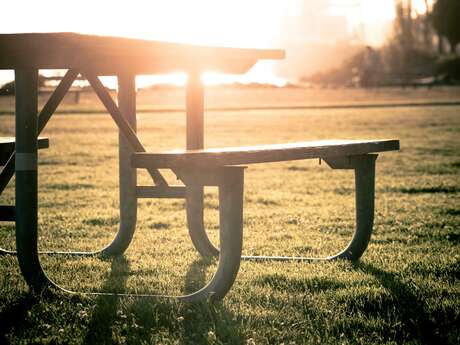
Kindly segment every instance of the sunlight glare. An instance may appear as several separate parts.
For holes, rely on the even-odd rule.
[[[279,48],[280,23],[288,8],[286,0],[234,0],[230,1],[218,0],[173,0],[163,1],[141,0],[121,1],[117,0],[107,1],[80,0],[77,6],[72,6],[72,16],[67,15],[61,1],[55,0],[28,1],[24,0],[16,0],[5,3],[3,13],[23,13],[22,21],[17,21],[14,16],[1,16],[0,27],[2,33],[39,32],[76,32],[86,34],[105,35],[193,44],[248,48]],[[141,77],[137,78],[141,85],[149,80],[156,84],[165,82],[177,85],[185,84],[184,76],[168,75],[169,76]],[[262,67],[267,72],[265,81],[259,69],[251,73],[261,82],[270,82],[274,74],[272,68]],[[217,83],[219,78],[216,76],[203,78],[211,84]],[[29,8],[28,12],[20,11],[23,7]]]

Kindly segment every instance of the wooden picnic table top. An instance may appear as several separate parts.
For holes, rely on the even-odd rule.
[[[34,33],[0,34],[0,69],[13,69],[33,67],[43,69],[65,69],[74,68],[81,71],[89,70],[100,75],[115,75],[125,72],[137,74],[158,74],[174,72],[207,71],[214,71],[238,74],[247,72],[259,59],[284,59],[284,50],[248,49],[204,46],[115,37],[67,33]]]

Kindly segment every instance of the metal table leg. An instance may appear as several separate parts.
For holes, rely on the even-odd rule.
[[[38,70],[34,69],[16,70],[16,145],[17,149],[16,160],[16,235],[17,255],[21,271],[27,283],[34,292],[41,292],[47,288],[54,287],[65,292],[75,293],[57,285],[47,277],[40,264],[37,247],[37,229],[38,225],[37,208],[37,91]],[[203,185],[217,185],[219,189],[220,211],[220,251],[218,268],[211,280],[205,287],[191,294],[179,296],[93,293],[88,295],[111,295],[141,297],[175,298],[186,301],[196,301],[210,298],[215,299],[222,299],[233,284],[239,269],[242,246],[242,225],[244,169],[239,166],[212,170],[184,172],[182,177],[185,183],[193,188],[203,188]],[[120,171],[120,181],[123,187],[120,194],[121,208],[121,216],[127,227],[121,227],[114,241],[105,249],[108,254],[119,253],[125,250],[132,238],[136,219],[137,201],[135,193],[136,175],[134,169],[123,166]],[[133,79],[127,78],[122,83],[120,101],[133,118]],[[131,150],[121,141],[120,156],[129,155]]]
[[[136,225],[137,213],[137,198],[136,194],[137,178],[136,169],[132,168],[129,162],[133,150],[123,133],[119,130],[119,191],[120,213],[120,220],[119,229],[112,243],[102,250],[102,255],[121,255],[128,247],[133,237]],[[118,105],[122,114],[133,130],[136,131],[136,94],[135,75],[130,74],[118,75]]]
[[[58,106],[71,86],[73,82],[78,75],[78,71],[70,69],[66,73],[59,84],[42,109],[38,117],[38,130],[37,128],[38,135],[42,131]],[[1,194],[15,173],[15,158],[16,154],[14,151],[8,160],[5,164],[0,172],[0,194]],[[0,248],[0,255],[16,255],[16,251],[8,250]],[[15,217],[10,217],[13,222]]]
[[[136,188],[136,171],[127,164],[133,151],[125,136],[120,131],[119,138],[119,159],[120,203],[120,222],[119,229],[115,238],[111,243],[104,248],[99,250],[89,252],[75,251],[40,251],[39,254],[54,255],[85,256],[108,255],[120,255],[126,250],[130,243],[135,230],[137,209]],[[136,130],[136,95],[135,76],[125,74],[118,77],[119,86],[118,101],[122,115],[134,130]],[[75,70],[69,70],[64,77],[38,116],[38,135],[42,131],[62,100],[79,73]],[[14,173],[15,152],[13,153],[1,172],[1,176],[0,193],[4,189]],[[0,248],[0,255],[16,255],[18,252]]]
[[[186,150],[204,149],[204,88],[198,72],[189,73],[189,78],[186,89]],[[204,211],[204,195],[203,186],[187,186],[186,193],[186,202],[187,224],[190,237],[194,246],[202,256],[218,256],[218,251],[210,241],[206,233],[203,221]]]
[[[17,255],[21,271],[27,283],[33,291],[39,292],[50,285],[48,279],[40,266],[37,249],[37,229],[38,225],[37,202],[37,105],[38,69],[29,69],[15,70],[16,116],[16,160],[15,164],[16,186],[16,243]]]
[[[199,291],[179,298],[190,301],[200,300],[209,297],[213,299],[222,299],[231,287],[235,279],[239,269],[241,257],[243,236],[243,196],[244,174],[244,167],[226,167],[224,168],[218,168],[211,172],[199,170],[195,171],[179,172],[178,175],[184,182],[187,186],[196,187],[204,185],[218,185],[219,189],[220,248],[218,269],[209,283]]]
[[[167,298],[176,299],[187,302],[195,302],[205,300],[213,301],[222,299],[231,288],[236,278],[240,266],[243,234],[243,201],[244,167],[226,167],[207,170],[200,170],[181,172],[180,177],[188,186],[199,186],[207,185],[218,186],[219,190],[220,245],[219,260],[217,270],[209,282],[202,288],[192,293],[184,295],[140,294],[81,292],[71,291],[56,284],[47,277],[40,266],[36,243],[36,232],[29,231],[26,235],[22,234],[18,237],[18,256],[23,274],[27,282],[34,292],[39,292],[51,287],[66,293],[94,296],[111,296],[141,298]],[[26,243],[31,243],[28,248],[23,248]]]

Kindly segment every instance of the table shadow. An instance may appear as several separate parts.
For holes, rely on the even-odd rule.
[[[428,311],[426,303],[414,293],[414,289],[404,282],[397,273],[388,272],[368,263],[357,262],[355,267],[370,275],[374,276],[384,288],[391,293],[390,297],[382,301],[376,306],[369,305],[361,308],[363,312],[373,313],[382,317],[386,315],[391,315],[396,309],[398,312],[399,322],[402,324],[396,328],[391,329],[392,334],[387,335],[392,338],[406,339],[410,339],[428,344],[449,344],[447,337],[451,327],[455,327],[454,316],[451,321],[453,324],[449,326],[447,322],[437,319],[433,312]]]
[[[236,344],[244,344],[244,338],[235,315],[226,308],[224,301],[213,303],[209,301],[193,304],[186,312],[183,319],[182,338],[184,344],[201,344],[214,343],[218,339],[221,343]],[[202,287],[207,283],[206,278],[206,268],[213,263],[216,259],[200,257],[191,264],[185,278],[184,291],[190,293]]]
[[[83,344],[100,344],[113,343],[114,332],[121,332],[128,344],[145,343],[154,343],[159,340],[154,337],[159,334],[167,334],[169,338],[177,338],[181,344],[190,344],[213,343],[213,338],[218,339],[223,343],[243,344],[243,337],[235,316],[225,306],[222,302],[215,302],[205,301],[197,303],[181,302],[173,299],[165,298],[98,296],[95,302],[95,307],[91,314],[87,332]],[[122,293],[126,291],[126,282],[129,275],[129,265],[127,260],[122,257],[114,259],[111,271],[101,290]],[[206,269],[214,260],[200,258],[191,263],[185,276],[183,291],[190,293],[206,285]]]

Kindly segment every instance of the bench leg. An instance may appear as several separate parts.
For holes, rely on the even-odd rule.
[[[355,230],[352,239],[345,249],[334,255],[326,257],[288,257],[266,256],[243,256],[242,258],[248,260],[308,261],[345,259],[355,261],[359,259],[365,251],[370,240],[373,227],[374,211],[375,185],[375,163],[377,155],[372,154],[356,156],[333,158],[326,158],[324,159],[332,169],[353,169],[355,173],[355,192],[356,214],[356,221]]]
[[[214,300],[222,299],[232,286],[238,272],[241,258],[243,234],[243,200],[244,168],[238,167],[221,168],[218,173],[219,197],[220,239],[220,246],[219,261],[217,270],[210,282],[200,290],[192,294],[179,297],[184,300],[195,301],[210,297]],[[206,174],[200,173],[200,178],[204,178],[206,184]],[[193,181],[194,177],[184,178],[186,184],[187,178]]]
[[[374,217],[375,183],[375,162],[378,155],[364,155],[357,157],[353,157],[350,163],[355,172],[355,182],[356,224],[355,232],[350,242],[344,250],[333,256],[328,259],[346,259],[354,261],[358,260],[366,250],[372,234]],[[342,168],[348,168],[346,166]]]
[[[20,267],[25,279],[32,290],[38,292],[55,285],[42,270],[39,260],[37,246],[37,152],[37,84],[38,70],[17,70],[16,75],[16,171],[16,252],[1,250],[0,254],[17,254]],[[110,255],[122,254],[126,249],[131,241],[135,229],[137,208],[136,185],[136,171],[125,164],[132,152],[124,138],[121,134],[120,137],[120,228],[113,242],[101,251],[91,252],[42,252],[46,254],[89,255],[96,255],[100,253]],[[129,120],[135,124],[135,89],[133,76],[121,79],[119,97],[120,105],[129,116]]]
[[[189,186],[186,190],[186,209],[188,230],[191,239],[194,246],[201,255],[205,257],[216,256],[219,254],[218,249],[212,244],[207,235],[205,230],[203,218],[204,218],[204,203],[203,186]]]
[[[370,240],[373,228],[374,212],[375,186],[375,163],[377,155],[372,154],[348,157],[330,158],[324,159],[332,169],[353,169],[355,174],[355,187],[356,219],[355,231],[349,244],[343,250],[336,254],[326,257],[295,257],[273,256],[242,256],[243,260],[307,261],[345,259],[355,261],[359,259],[366,249]],[[190,228],[191,237],[196,249],[204,256],[216,256],[219,251],[218,248],[214,247],[207,237],[203,224],[202,215],[197,213],[193,216],[196,223],[201,225],[193,236]],[[203,245],[212,247],[201,250]],[[201,217],[201,224],[198,218]],[[199,242],[198,246],[195,242]]]
[[[193,73],[189,76],[186,91],[186,143],[187,149],[202,149],[204,145],[204,90],[199,74]],[[203,221],[203,186],[188,186],[186,190],[186,207],[188,230],[193,244],[200,254],[205,257],[218,255],[218,251],[210,241],[206,233]]]

